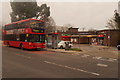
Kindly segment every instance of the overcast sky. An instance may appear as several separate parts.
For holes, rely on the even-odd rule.
[[[89,29],[93,28],[96,29],[104,29],[107,24],[106,24],[109,19],[113,17],[114,11],[116,9],[118,9],[118,3],[116,2],[47,2],[46,3],[49,7],[50,5],[51,16],[55,21],[58,26],[61,26],[66,24],[70,24],[74,25],[74,27],[84,28]],[[11,8],[9,3],[7,2],[2,2],[2,10],[1,9],[0,11],[2,11],[2,22],[3,20],[4,24],[10,23],[10,18],[9,13],[11,12]],[[38,2],[38,5],[40,5],[44,3],[46,2],[43,2]]]

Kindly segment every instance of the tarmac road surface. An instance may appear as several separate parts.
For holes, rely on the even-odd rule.
[[[99,57],[92,56],[83,54],[70,54],[60,53],[48,51],[43,50],[39,51],[31,50],[23,50],[16,48],[3,46],[2,51],[3,64],[2,65],[2,77],[5,78],[117,78],[118,76],[118,61],[115,59],[106,59]]]

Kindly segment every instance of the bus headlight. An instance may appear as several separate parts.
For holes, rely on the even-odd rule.
[[[32,43],[29,43],[30,47]]]

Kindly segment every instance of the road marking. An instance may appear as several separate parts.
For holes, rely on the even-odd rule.
[[[110,57],[108,61],[117,61],[117,59],[111,58]]]
[[[99,60],[106,61],[108,61],[106,59],[102,59],[102,58]]]
[[[68,68],[69,69],[78,71],[90,74],[94,75],[99,76],[100,74],[93,72],[91,72],[77,68],[72,67],[59,64],[47,61],[44,61],[45,63],[55,65],[61,67]]]
[[[93,57],[93,59],[101,59],[103,57]]]
[[[80,57],[87,57],[91,55],[89,55],[83,55]]]
[[[97,66],[104,67],[108,67],[108,65],[99,63],[98,62]]]
[[[113,58],[105,59],[101,58],[103,57],[93,57],[93,59],[96,59],[104,61],[108,61],[113,62],[118,60]]]
[[[18,54],[14,54],[18,56],[19,56],[30,59],[32,57],[27,56],[29,57],[22,55]]]
[[[71,54],[74,55],[79,55],[79,53],[73,53],[75,54]]]

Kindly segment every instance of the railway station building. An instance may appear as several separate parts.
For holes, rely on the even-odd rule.
[[[78,28],[72,28],[72,27],[67,30],[69,31],[64,32],[60,32],[60,35],[59,33],[58,38],[59,40],[70,41],[74,44],[85,44],[96,45],[111,46],[116,46],[117,44],[120,40],[120,36],[119,33],[120,35],[120,30],[116,29],[108,29],[104,30],[90,31],[78,31]]]

